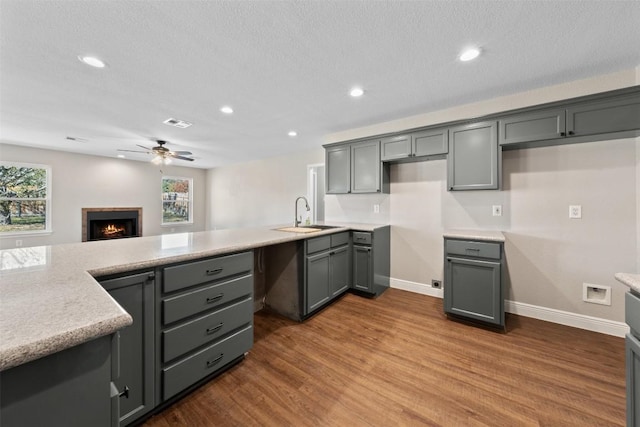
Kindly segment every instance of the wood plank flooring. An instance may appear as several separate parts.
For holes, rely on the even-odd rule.
[[[255,345],[243,362],[145,422],[146,427],[187,426],[545,426],[623,426],[625,422],[624,339],[513,315],[507,317],[507,334],[495,332],[447,320],[442,312],[442,299],[391,289],[375,300],[348,294],[314,317],[301,324],[264,312],[255,314]]]

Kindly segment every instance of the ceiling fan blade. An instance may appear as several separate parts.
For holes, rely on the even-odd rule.
[[[180,155],[192,155],[192,153],[188,151],[172,151],[173,154]]]
[[[180,156],[174,155],[175,156],[170,156],[176,159],[191,161],[194,161],[194,159],[192,158]]]
[[[147,154],[150,152],[148,151],[131,150],[118,149],[117,151],[126,152],[143,153]]]
[[[138,144],[135,144],[139,147],[144,149],[148,151],[152,151],[152,149]]]

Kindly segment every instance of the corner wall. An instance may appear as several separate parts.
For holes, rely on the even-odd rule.
[[[206,171],[202,169],[168,166],[159,167],[150,163],[86,155],[5,144],[1,144],[1,159],[5,161],[50,165],[52,170],[52,205],[50,210],[52,221],[52,234],[24,235],[0,238],[0,249],[13,248],[17,239],[22,240],[24,246],[34,246],[76,242],[81,242],[81,209],[87,207],[143,207],[142,227],[144,236],[205,230]],[[161,168],[165,175],[189,177],[193,179],[193,192],[194,200],[193,225],[183,225],[161,226],[162,215],[161,198]]]

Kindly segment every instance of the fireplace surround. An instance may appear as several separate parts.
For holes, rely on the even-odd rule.
[[[129,208],[108,207],[106,208],[82,208],[82,241],[107,240],[142,236],[142,207]]]

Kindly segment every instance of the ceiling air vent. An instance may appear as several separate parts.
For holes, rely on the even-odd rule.
[[[169,118],[162,123],[179,128],[185,128],[189,127],[193,124],[192,123],[177,119],[173,118]]]

